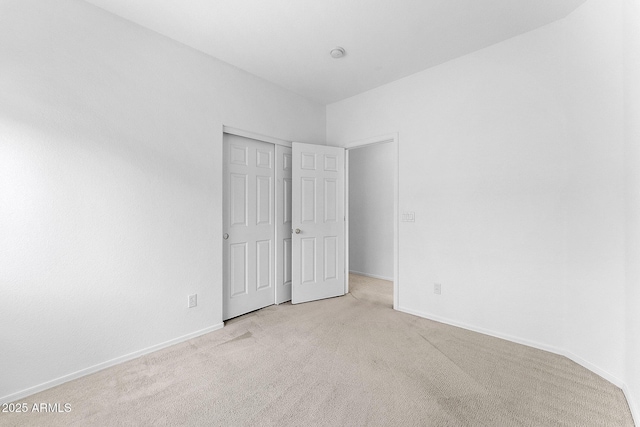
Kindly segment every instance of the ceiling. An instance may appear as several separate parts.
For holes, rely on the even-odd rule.
[[[85,0],[95,5],[185,44],[322,104],[328,104],[360,93],[539,27],[564,17],[586,0]],[[332,59],[328,52],[337,45],[342,47],[348,52],[342,59]]]

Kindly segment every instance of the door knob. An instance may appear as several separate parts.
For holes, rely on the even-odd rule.
[[[295,232],[296,234],[300,234],[301,232],[301,230],[297,228],[296,227]]]
[[[226,241],[229,237],[229,234],[228,233],[224,233],[223,237]]]

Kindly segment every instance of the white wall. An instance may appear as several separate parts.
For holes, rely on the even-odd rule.
[[[552,346],[561,345],[563,332],[557,327],[563,319],[564,301],[560,295],[565,275],[564,246],[565,189],[560,183],[565,182],[567,154],[561,76],[558,72],[561,56],[562,25],[557,23],[327,107],[327,135],[329,144],[337,145],[378,135],[399,132],[399,210],[416,212],[415,223],[400,222],[399,306],[403,310]],[[434,282],[442,283],[442,295],[433,295]]]
[[[635,417],[636,423],[640,423],[640,0],[625,0],[623,13],[625,37],[624,50],[624,63],[625,147],[625,161],[626,183],[625,190],[627,214],[625,231],[626,239],[626,315],[626,374],[625,379],[628,395],[633,397],[628,400]]]
[[[349,151],[349,267],[351,271],[389,280],[393,280],[394,244],[393,240],[394,220],[393,164],[389,160],[394,158],[393,145],[389,143],[366,146]]]
[[[627,50],[635,59],[626,61],[625,73],[622,1],[590,0],[565,19],[466,56],[327,107],[327,140],[333,146],[378,135],[399,132],[399,210],[416,212],[416,223],[400,223],[399,307],[405,311],[519,341],[568,355],[618,385],[628,384],[631,405],[638,406],[639,337],[638,304],[638,225],[635,213],[638,209],[638,130],[637,97],[624,104],[624,97],[637,96],[637,1],[626,0],[636,14],[624,18],[631,38]],[[433,295],[433,282],[442,283],[442,295]],[[625,159],[627,174],[625,195]]]
[[[323,143],[325,138],[324,108],[214,59],[78,0],[13,0],[0,2],[0,305],[0,401],[16,398],[81,371],[181,337],[220,327],[222,322],[221,161],[223,124],[287,140]],[[198,308],[187,310],[187,294],[198,293]]]
[[[623,51],[621,1],[590,0],[566,18],[563,48],[564,84],[566,97],[567,145],[569,153],[566,206],[567,210],[566,235],[567,260],[565,330],[564,348],[587,364],[597,367],[619,380],[624,379],[625,325],[625,241],[624,156]]]

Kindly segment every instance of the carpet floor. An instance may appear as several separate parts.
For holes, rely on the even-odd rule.
[[[71,403],[71,413],[0,414],[0,426],[150,426],[173,425],[212,426],[630,426],[634,424],[622,390],[566,358],[557,355],[392,310],[392,286],[390,282],[351,275],[351,293],[345,296],[306,304],[273,306],[230,320],[223,329],[67,383],[21,400],[30,405],[35,402]]]

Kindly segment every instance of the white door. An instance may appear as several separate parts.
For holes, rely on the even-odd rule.
[[[292,149],[293,159],[292,171],[293,185],[293,193],[292,226],[295,231],[292,236],[292,304],[345,295],[345,201],[344,197],[345,173],[345,150],[342,148],[299,143],[293,143]]]
[[[280,304],[287,301],[291,300],[291,284],[292,270],[291,266],[292,234],[291,218],[292,214],[292,148],[280,145],[275,145],[276,161],[276,255],[276,304]]]
[[[274,243],[275,239],[274,214],[274,145],[230,134],[224,134],[223,217],[224,248],[223,255],[224,268],[223,277],[223,316],[224,320],[273,304],[275,298],[274,287]]]

